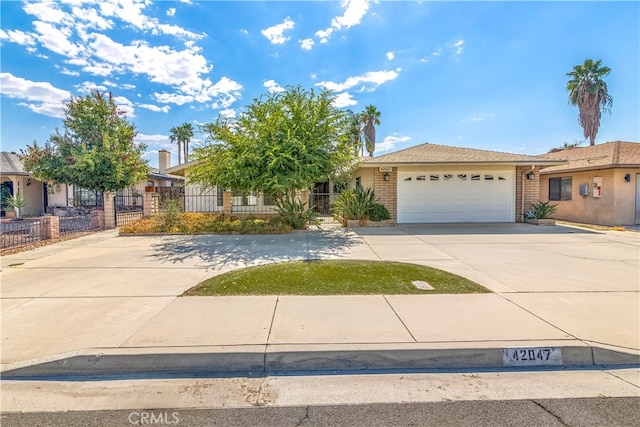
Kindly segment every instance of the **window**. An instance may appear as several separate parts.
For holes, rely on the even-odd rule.
[[[362,188],[361,179],[361,177],[356,177],[355,182],[355,188],[358,189]]]
[[[424,175],[421,175],[417,176],[416,180],[419,181],[424,181],[426,180],[426,176]]]
[[[444,176],[444,180],[447,181],[452,179],[453,178],[453,174],[445,174]]]
[[[412,181],[412,177],[407,177],[409,178],[405,178],[404,181]]]
[[[458,179],[463,180],[461,181],[466,181],[467,177],[467,175],[465,174],[458,174]]]
[[[572,181],[572,177],[564,177],[560,178],[549,178],[549,200],[557,201],[560,200],[571,200]]]
[[[484,179],[486,181],[492,181],[494,179],[493,175],[485,174]]]
[[[439,181],[439,175],[435,174],[434,175],[430,175],[430,180],[433,181]]]
[[[472,174],[471,176],[471,180],[474,181],[479,181],[480,179],[480,175],[478,174]]]

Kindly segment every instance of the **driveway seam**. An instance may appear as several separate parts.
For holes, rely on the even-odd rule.
[[[160,315],[163,311],[167,309],[167,307],[177,300],[178,296],[174,296],[173,300],[172,300],[154,315],[145,322],[138,328],[124,341],[119,345],[118,344],[118,348],[124,347],[131,339],[145,327],[153,320]]]
[[[279,295],[277,295],[276,298],[268,333],[266,340],[264,351],[263,364],[263,372],[265,372],[267,367],[267,355],[270,344],[270,338],[276,314],[279,301]]]
[[[388,305],[409,334],[414,341],[414,342],[418,342],[407,326],[391,304],[388,300],[386,296],[387,295],[382,295],[383,298]]]

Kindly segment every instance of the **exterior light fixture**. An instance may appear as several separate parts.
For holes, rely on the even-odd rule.
[[[526,179],[529,180],[533,180],[535,177],[535,173],[533,172],[528,172],[526,175]]]
[[[627,173],[624,178],[625,182],[630,182],[631,180],[631,175],[628,173]]]
[[[389,181],[390,177],[390,176],[388,172],[384,172],[383,177],[384,181]]]

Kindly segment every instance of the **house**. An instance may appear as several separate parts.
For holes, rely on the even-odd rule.
[[[361,186],[373,189],[377,198],[389,210],[392,220],[398,223],[455,223],[478,222],[521,222],[524,214],[539,197],[539,175],[541,167],[564,164],[564,160],[543,158],[533,156],[425,143],[420,145],[377,157],[364,159],[354,174],[353,186]]]
[[[26,203],[25,207],[21,209],[21,215],[40,215],[45,211],[45,207],[57,203],[65,205],[68,198],[66,186],[56,185],[49,185],[45,182],[39,181],[31,177],[29,173],[24,170],[23,164],[16,152],[0,152],[0,184],[3,191],[3,199],[1,205],[0,216],[5,217],[10,212],[6,209],[4,196],[12,196],[18,193],[22,195]]]
[[[553,217],[559,219],[584,223],[607,225],[625,225],[640,224],[640,143],[617,141],[590,146],[569,148],[548,153],[540,156],[547,159],[565,159],[567,163],[546,167],[541,170],[540,200],[557,204],[557,210]]]
[[[29,173],[25,171],[22,163],[17,153],[13,152],[0,152],[0,184],[4,189],[4,194],[13,195],[19,192],[25,198],[26,206],[21,211],[21,215],[40,215],[48,211],[52,214],[56,211],[52,207],[67,207],[71,205],[97,206],[103,204],[100,192],[91,191],[71,185],[57,184],[49,184],[32,178]],[[164,149],[159,151],[159,168],[150,168],[147,179],[136,184],[128,189],[119,191],[117,196],[120,204],[129,204],[134,198],[139,205],[142,201],[142,195],[147,187],[151,186],[155,189],[165,188],[183,184],[184,180],[181,176],[172,175],[166,172],[170,165],[170,153]],[[6,217],[5,204],[2,203],[1,216]]]

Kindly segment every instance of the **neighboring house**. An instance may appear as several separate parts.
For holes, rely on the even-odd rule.
[[[44,213],[45,207],[57,202],[65,205],[67,198],[66,187],[58,185],[50,186],[46,183],[37,180],[31,177],[29,173],[25,171],[17,153],[16,152],[0,152],[0,186],[5,189],[3,193],[13,195],[20,193],[26,201],[26,205],[21,211],[21,215],[38,215]],[[0,212],[1,217],[7,216],[7,211],[3,202]]]
[[[21,211],[21,215],[39,215],[49,210],[52,214],[54,209],[46,209],[53,207],[67,207],[74,204],[79,205],[102,205],[100,192],[91,191],[70,185],[58,184],[48,184],[32,178],[29,173],[24,171],[23,165],[16,152],[1,152],[0,175],[1,184],[8,194],[13,195],[20,191],[26,201],[26,207]],[[150,168],[147,179],[127,189],[119,191],[120,203],[128,204],[133,196],[141,203],[142,195],[147,187],[154,187],[154,190],[183,184],[184,180],[181,176],[172,175],[166,172],[170,165],[170,153],[162,149],[159,153],[159,168]],[[1,212],[3,218],[6,214],[4,204],[3,203]]]
[[[392,220],[398,223],[434,223],[521,222],[524,214],[539,197],[539,167],[563,164],[564,160],[546,159],[535,156],[447,146],[427,143],[377,157],[364,159],[355,173],[352,186],[361,186],[373,189],[377,198],[389,210]]]
[[[569,148],[552,152],[539,156],[548,159],[567,159],[566,163],[541,169],[540,200],[550,201],[558,206],[553,218],[584,223],[607,225],[623,225],[640,224],[640,143],[616,141],[591,146]]]

